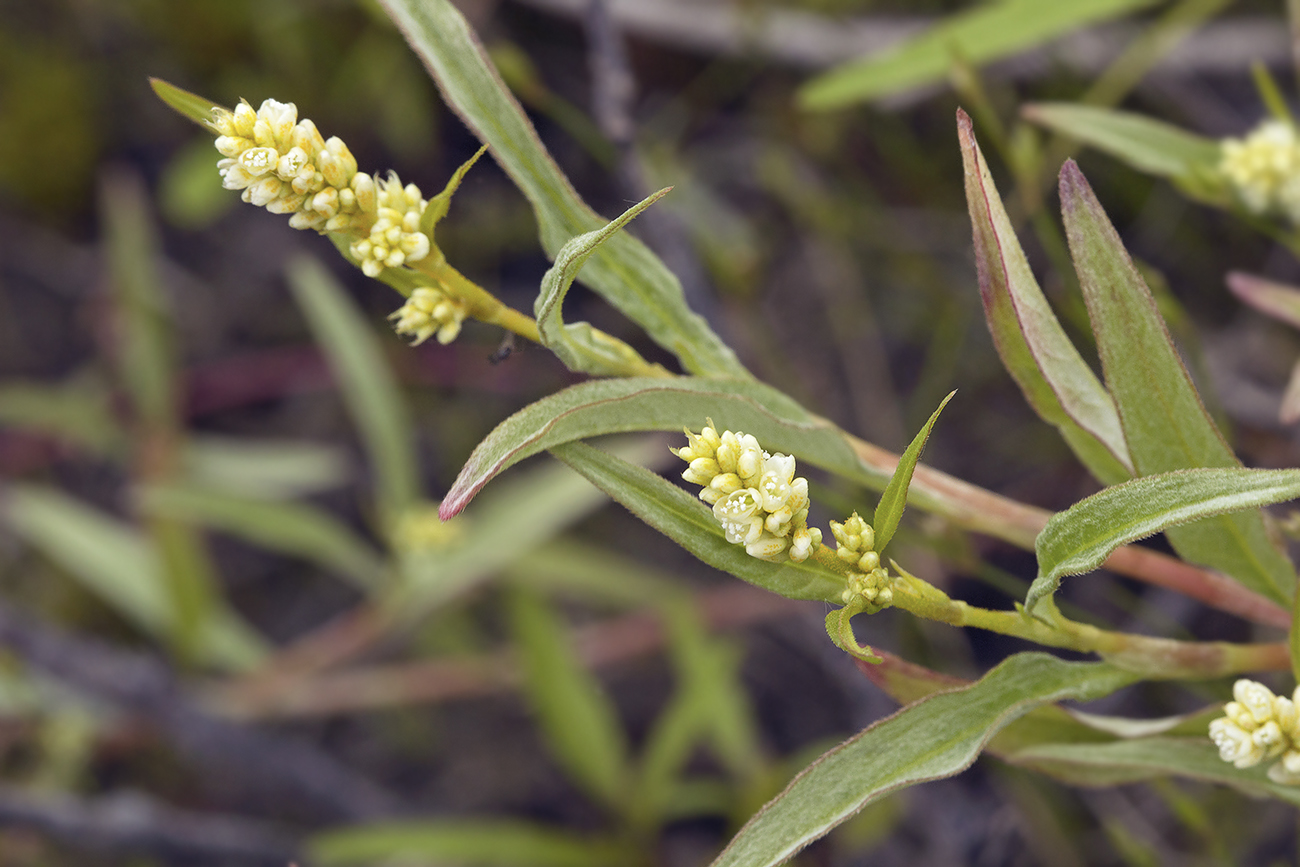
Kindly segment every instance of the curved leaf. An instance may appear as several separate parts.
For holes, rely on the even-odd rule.
[[[573,237],[600,228],[607,223],[584,203],[546,151],[528,118],[500,79],[466,20],[448,0],[380,0],[439,86],[445,100],[480,139],[491,147],[492,155],[528,199],[539,224],[542,246],[552,257]],[[685,302],[680,282],[644,244],[626,233],[614,236],[595,254],[582,275],[584,282],[642,328],[660,345],[677,356],[686,370],[701,375],[749,376],[732,351]]]
[[[1073,161],[1067,161],[1060,174],[1060,194],[1069,244],[1097,340],[1106,384],[1117,406],[1133,463],[1140,476],[1191,468],[1240,467],[1239,462],[1208,415],[1172,341],[1150,293],[1088,183]],[[1294,593],[1295,568],[1269,536],[1259,512],[1237,512],[1168,532],[1170,543],[1186,560],[1224,572],[1252,590],[1278,601],[1288,601]]]
[[[726,428],[753,433],[768,450],[794,454],[811,463],[877,489],[883,488],[889,477],[859,461],[842,433],[828,421],[816,418],[778,390],[753,380],[682,378],[671,379],[645,378],[606,379],[579,384],[541,399],[503,421],[474,450],[444,500],[439,514],[446,519],[460,512],[486,483],[500,472],[527,457],[566,442],[609,433],[640,431],[679,431],[684,427],[698,428],[708,416]]]
[[[1024,653],[1010,657],[974,684],[924,699],[875,724],[829,752],[797,776],[781,795],[768,804],[742,828],[711,867],[768,867],[779,864],[878,797],[914,784],[953,775],[970,766],[994,733],[1037,706],[1065,699],[1089,700],[1103,696],[1133,681],[1136,677],[1103,663],[1071,663],[1043,653]]]
[[[149,82],[152,89],[161,100],[178,113],[198,124],[210,133],[214,130],[209,124],[213,117],[213,111],[224,110],[222,106],[217,105],[198,95],[178,87],[160,78],[150,77]]]
[[[901,456],[894,473],[881,496],[874,514],[873,524],[876,551],[883,551],[895,532],[905,508],[913,472],[933,428],[941,412],[956,392],[954,391],[946,396]]]
[[[643,521],[666,535],[705,563],[751,583],[792,599],[812,599],[842,604],[843,579],[810,561],[802,563],[772,563],[749,556],[742,546],[727,542],[720,526],[708,508],[695,497],[651,472],[582,443],[570,443],[551,447],[552,454],[588,479],[592,484],[623,505]]]
[[[1261,277],[1241,272],[1230,272],[1225,279],[1231,292],[1240,300],[1266,315],[1300,330],[1300,288],[1287,285]]]
[[[1300,470],[1264,470],[1231,468],[1185,470],[1139,478],[1104,490],[1053,516],[1038,537],[1036,548],[1040,573],[1031,587],[1025,605],[1031,612],[1044,597],[1055,592],[1063,576],[1095,570],[1118,546],[1140,539],[1178,524],[1235,511],[1251,509],[1300,497]]]
[[[535,314],[542,342],[571,370],[599,376],[617,375],[629,368],[629,362],[648,367],[647,362],[628,345],[594,329],[586,322],[565,324],[562,315],[563,301],[574,280],[597,249],[634,218],[672,189],[666,188],[648,197],[602,228],[573,238],[556,253],[554,264],[543,277],[540,291],[535,303]]]
[[[1055,426],[1077,456],[1100,481],[1111,484],[1133,477],[1133,468],[1114,401],[1064,332],[1037,283],[977,144],[969,117],[959,109],[957,117],[982,303],[990,332],[1004,366],[1018,384],[1028,403],[1042,419]]]
[[[1207,169],[1213,170],[1220,160],[1219,142],[1143,115],[1088,105],[1065,103],[1038,103],[1024,106],[1021,113],[1026,119],[1102,151],[1126,163],[1139,171],[1156,176],[1181,179],[1192,178]]]

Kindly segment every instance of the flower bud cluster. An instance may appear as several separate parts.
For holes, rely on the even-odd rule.
[[[359,232],[363,237],[351,245],[350,252],[361,261],[361,267],[366,276],[377,277],[385,267],[399,267],[408,262],[418,261],[428,255],[432,247],[430,237],[419,230],[420,220],[428,204],[415,184],[402,185],[396,173],[391,171],[387,179],[379,181],[376,198],[377,210],[376,218],[366,231]]]
[[[1267,760],[1281,757],[1268,771],[1269,778],[1280,784],[1300,784],[1300,712],[1296,709],[1300,699],[1300,687],[1291,699],[1277,696],[1263,684],[1246,679],[1240,679],[1234,684],[1233,695],[1235,700],[1226,704],[1224,710],[1225,716],[1211,721],[1208,733],[1220,752],[1220,757],[1240,768],[1251,767]]]
[[[454,340],[468,314],[468,307],[462,302],[449,296],[439,289],[431,287],[419,287],[414,290],[406,303],[388,317],[397,320],[394,327],[397,333],[414,337],[413,345],[419,345],[436,334],[438,342],[445,345]]]
[[[369,175],[357,171],[357,161],[340,138],[324,139],[311,120],[298,120],[296,105],[267,98],[256,112],[244,101],[233,111],[215,110],[210,125],[218,134],[215,145],[224,158],[217,163],[225,189],[243,190],[242,199],[277,214],[291,214],[290,225],[298,229],[313,229],[320,232],[347,231],[374,223],[377,205],[375,183]]]
[[[844,522],[831,521],[830,526],[837,543],[836,555],[842,560],[855,566],[861,572],[850,575],[848,587],[841,596],[846,605],[859,595],[873,605],[884,607],[892,602],[891,579],[881,563],[879,555],[874,549],[875,536],[874,528],[859,516],[856,511]]]
[[[1252,212],[1258,214],[1281,214],[1300,226],[1300,136],[1292,123],[1275,119],[1265,121],[1243,139],[1226,139],[1221,142],[1220,172],[1228,180],[1240,201]]]
[[[711,505],[728,541],[734,544],[743,544],[750,556],[779,563],[787,558],[798,563],[806,560],[822,539],[821,530],[807,527],[809,501],[807,479],[795,477],[795,459],[788,455],[766,453],[752,435],[729,431],[717,432],[711,420],[698,435],[686,430],[688,445],[672,452],[690,464],[681,477],[702,487],[699,497]]]

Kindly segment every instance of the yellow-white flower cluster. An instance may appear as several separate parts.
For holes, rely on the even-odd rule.
[[[468,313],[468,307],[462,302],[452,298],[439,289],[431,287],[419,287],[414,290],[406,303],[388,318],[397,320],[394,327],[397,333],[414,337],[412,345],[419,345],[435,334],[439,343],[448,344],[457,336]]]
[[[414,183],[403,186],[394,172],[385,180],[357,171],[357,160],[338,136],[325,140],[310,119],[298,120],[296,105],[267,98],[256,111],[244,101],[234,111],[216,110],[209,126],[219,134],[214,144],[223,157],[217,164],[225,189],[243,190],[242,199],[277,214],[290,214],[291,227],[355,235],[351,250],[368,276],[377,277],[385,267],[395,267],[427,257],[432,247],[429,236],[419,231],[419,222],[427,203]]]
[[[821,530],[807,527],[809,501],[807,479],[795,477],[795,458],[782,454],[770,454],[763,450],[754,436],[730,431],[717,432],[711,419],[698,435],[687,430],[688,445],[672,452],[690,464],[681,477],[703,487],[699,497],[711,505],[728,541],[734,544],[742,544],[750,555],[760,559],[777,562],[787,559],[797,562],[805,561],[822,539]]]
[[[1212,721],[1209,726],[1210,737],[1218,748],[1222,759],[1240,768],[1252,767],[1264,761],[1281,757],[1268,770],[1268,777],[1278,784],[1300,784],[1300,712],[1296,709],[1300,701],[1300,687],[1291,699],[1277,696],[1263,684],[1246,679],[1239,679],[1233,687],[1234,700],[1224,706],[1225,716]]]
[[[874,528],[859,516],[855,510],[844,523],[830,521],[830,526],[837,543],[837,555],[841,560],[854,565],[861,571],[851,574],[846,590],[842,593],[842,599],[846,605],[859,596],[874,606],[885,607],[892,603],[891,579],[886,570],[881,564],[879,555],[874,549],[875,536]]]
[[[1275,119],[1264,122],[1243,139],[1226,139],[1221,142],[1220,170],[1244,206],[1256,214],[1280,214],[1300,226],[1300,136],[1292,123]]]

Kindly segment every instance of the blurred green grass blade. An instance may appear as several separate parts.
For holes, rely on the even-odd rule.
[[[313,862],[324,867],[343,867],[395,862],[430,864],[454,864],[463,867],[609,867],[627,863],[632,853],[616,843],[599,838],[582,836],[527,822],[504,820],[455,819],[451,820],[389,822],[331,830],[315,835],[307,845]]]
[[[445,546],[402,552],[402,580],[385,604],[399,620],[410,622],[470,590],[512,564],[527,568],[525,556],[607,502],[607,497],[569,469],[549,461],[519,473],[483,497],[470,512],[448,525],[452,539]],[[617,445],[618,452],[638,462],[664,458],[664,454],[642,439]]]
[[[1220,147],[1217,141],[1191,133],[1167,123],[1130,112],[1072,103],[1034,103],[1022,107],[1022,115],[1032,122],[1109,154],[1141,172],[1167,178],[1188,179],[1216,169],[1220,159]]]
[[[684,427],[699,429],[709,416],[724,428],[753,433],[767,450],[793,454],[816,465],[882,490],[889,477],[861,464],[839,430],[825,420],[815,418],[782,392],[753,380],[682,378],[668,380],[656,378],[607,379],[579,384],[539,400],[506,419],[474,449],[439,510],[445,519],[457,513],[496,475],[526,457],[565,442],[608,433],[639,431],[679,431]]]
[[[554,264],[543,277],[535,306],[535,314],[542,341],[570,370],[598,376],[615,376],[631,368],[648,366],[647,362],[628,345],[593,329],[588,322],[565,323],[562,314],[563,301],[573,282],[595,252],[629,222],[670,190],[664,189],[646,198],[600,229],[575,237],[564,245],[555,256]]]
[[[560,538],[532,551],[526,561],[512,567],[512,578],[552,594],[568,595],[588,605],[629,609],[690,604],[690,594],[681,578],[650,566],[632,556],[626,556],[604,547],[583,543],[570,538]]]
[[[1300,288],[1283,284],[1261,277],[1240,272],[1230,272],[1225,279],[1229,289],[1239,299],[1263,314],[1300,330]]]
[[[1133,476],[1132,464],[1113,400],[1066,335],[1036,281],[975,138],[970,118],[958,111],[958,125],[965,175],[966,196],[973,229],[975,255],[985,318],[1003,364],[1039,417],[1056,427],[1081,462],[1102,482],[1112,484]]]
[[[543,248],[552,257],[572,238],[603,226],[607,223],[582,201],[545,149],[530,121],[498,76],[468,23],[448,0],[380,0],[382,4],[427,67],[449,105],[484,143],[488,144],[495,159],[529,200],[537,219]],[[594,255],[583,273],[584,282],[642,328],[660,345],[677,356],[686,371],[702,375],[749,376],[729,347],[686,304],[679,281],[642,242],[625,233],[613,237]]]
[[[170,635],[174,623],[171,597],[158,552],[138,530],[51,488],[15,485],[6,487],[0,506],[5,522],[18,534],[81,583],[83,587],[149,635],[165,639]],[[218,606],[202,620],[194,648],[198,660],[223,667],[243,669],[254,666],[265,655],[266,645],[239,617]]]
[[[317,342],[328,359],[353,423],[357,426],[376,478],[376,493],[386,522],[393,520],[417,500],[419,493],[419,473],[413,432],[407,409],[371,324],[332,275],[314,259],[305,257],[294,260],[288,268],[289,286],[305,315]]]
[[[571,780],[603,804],[618,810],[631,799],[627,740],[616,709],[594,677],[581,664],[569,644],[563,623],[534,592],[517,587],[508,601],[511,628],[524,674],[524,688],[549,750]]]
[[[204,127],[205,130],[212,131],[208,124],[213,115],[213,111],[222,107],[198,95],[178,87],[157,77],[150,77],[149,82],[152,89],[163,102],[183,116]]]
[[[101,188],[101,201],[113,295],[116,332],[114,348],[119,374],[141,422],[151,428],[169,429],[175,426],[175,386],[172,373],[174,364],[169,314],[157,271],[155,229],[148,212],[146,196],[139,180],[133,176],[115,175],[106,179]]]
[[[1239,769],[1221,759],[1217,749],[1206,734],[1194,739],[1158,737],[1121,740],[1096,744],[1058,743],[1038,745],[1003,755],[1007,761],[1039,771],[1069,784],[1091,786],[1121,785],[1159,777],[1174,776],[1231,786],[1253,797],[1272,797],[1300,806],[1300,787],[1277,784],[1268,779],[1266,772],[1267,762],[1252,768]]]
[[[832,750],[798,775],[782,793],[753,817],[713,863],[713,867],[775,867],[877,798],[910,785],[951,776],[969,767],[995,733],[1012,721],[1040,705],[1067,699],[1096,699],[1134,681],[1134,677],[1103,663],[1071,663],[1040,653],[1023,653],[1010,657],[974,684],[920,701],[875,724]]]
[[[216,616],[219,609],[219,578],[207,548],[206,541],[193,526],[184,523],[169,515],[146,515],[141,516],[158,554],[170,604],[170,641],[175,654],[187,665],[201,660],[200,645],[206,625]]]
[[[1119,411],[1130,453],[1140,476],[1189,468],[1233,468],[1241,465],[1209,417],[1162,321],[1151,295],[1092,190],[1074,162],[1068,160],[1061,172],[1060,192],[1068,240],[1097,341],[1106,383]],[[1169,530],[1166,535],[1179,554],[1193,563],[1218,569],[1252,590],[1281,602],[1292,598],[1296,577],[1294,567],[1268,534],[1259,511],[1237,512]]]
[[[301,503],[257,500],[191,485],[149,485],[138,492],[142,508],[149,513],[170,516],[232,535],[267,549],[313,562],[326,571],[341,575],[363,590],[374,591],[382,581],[386,567],[380,555],[349,528],[324,511]]]
[[[894,473],[881,496],[874,514],[873,525],[875,536],[875,550],[883,551],[894,535],[906,506],[907,496],[913,473],[935,424],[944,408],[954,395],[955,390],[944,398],[925,424],[902,454]]]
[[[799,93],[800,104],[806,109],[827,110],[874,99],[945,80],[955,52],[974,67],[1033,48],[1078,29],[1155,5],[1159,0],[999,0],[947,18],[919,36],[881,54],[849,62],[815,78],[803,86]]]
[[[1185,470],[1147,476],[1109,487],[1052,516],[1039,536],[1036,547],[1039,573],[1028,593],[1025,606],[1032,613],[1039,602],[1056,591],[1063,576],[1086,573],[1098,567],[1118,546],[1153,535],[1170,527],[1214,515],[1260,507],[1300,497],[1300,470],[1262,470],[1230,468]]]
[[[740,546],[727,542],[720,526],[708,508],[695,497],[647,470],[582,443],[568,443],[551,447],[551,452],[647,524],[663,533],[707,564],[787,598],[842,602],[843,580],[809,561],[802,563],[772,563],[752,557]]]
[[[250,439],[207,435],[197,435],[186,440],[182,459],[182,474],[190,483],[216,491],[258,499],[286,499],[336,488],[346,483],[349,474],[346,456],[339,447],[303,440]]]
[[[73,381],[57,384],[11,381],[0,385],[0,426],[53,437],[97,455],[120,453],[127,443],[126,434],[111,411],[108,391],[91,382]]]

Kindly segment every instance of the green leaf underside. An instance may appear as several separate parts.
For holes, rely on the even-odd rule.
[[[529,200],[538,221],[542,246],[553,257],[571,238],[600,228],[607,223],[580,199],[565,176],[550,158],[527,117],[499,77],[466,21],[448,0],[380,0],[433,77],[445,99],[477,136],[491,147],[492,155]],[[732,351],[686,304],[679,281],[643,243],[624,232],[613,237],[597,251],[583,272],[583,281],[678,358],[686,370],[700,375],[749,376]]]
[[[885,52],[846,63],[810,81],[798,94],[803,107],[818,110],[835,108],[942,81],[949,73],[955,54],[971,65],[980,65],[1029,49],[1079,28],[1156,4],[1157,0],[1002,0],[950,17],[919,36]]]
[[[987,323],[1004,365],[1020,387],[1028,403],[1043,420],[1055,426],[1077,456],[1098,480],[1111,484],[1133,477],[1132,465],[1114,401],[1065,334],[1034,277],[976,141],[969,117],[959,111],[958,124],[981,295]]]
[[[183,116],[202,126],[207,132],[212,132],[212,128],[207,124],[212,120],[214,110],[229,110],[202,97],[155,77],[150,77],[149,81],[153,90],[163,102]]]
[[[1188,132],[1175,126],[1134,113],[1099,107],[1066,103],[1038,103],[1024,106],[1022,113],[1026,119],[1102,151],[1145,173],[1168,178],[1188,178],[1200,171],[1216,167],[1220,159],[1220,147],[1217,141]]]
[[[1300,330],[1300,288],[1286,285],[1260,277],[1238,272],[1232,272],[1227,275],[1227,283],[1230,289],[1237,298],[1264,314]]]
[[[535,593],[521,587],[511,595],[510,620],[524,675],[524,688],[550,751],[573,781],[606,805],[617,806],[624,799],[628,773],[626,737],[614,706],[593,676],[580,663],[569,644],[564,625]]]
[[[494,821],[457,818],[450,821],[413,821],[380,823],[324,832],[313,837],[309,845],[312,862],[327,867],[374,864],[377,860],[413,858],[421,861],[490,867],[604,867],[625,861],[629,853],[613,842],[596,838],[587,838],[535,824],[517,821]]]
[[[419,475],[412,430],[405,403],[370,323],[334,277],[316,260],[305,257],[294,260],[288,268],[289,286],[331,368],[352,421],[357,426],[376,477],[377,495],[389,521],[417,500]]]
[[[894,535],[906,506],[907,495],[914,470],[938,417],[956,392],[950,392],[942,401],[903,453],[893,475],[880,497],[873,519],[875,550],[882,552]]]
[[[1071,663],[1043,653],[1022,653],[1009,658],[972,685],[925,699],[874,725],[830,751],[798,775],[785,791],[756,814],[740,831],[711,867],[769,867],[783,862],[878,797],[915,784],[953,775],[970,766],[996,731],[1038,706],[1066,699],[1090,700],[1104,696],[1133,681],[1135,677],[1103,663]]]
[[[569,443],[550,447],[552,454],[588,479],[594,485],[652,527],[666,535],[705,563],[755,585],[791,599],[812,599],[840,604],[844,585],[843,580],[812,563],[772,563],[749,556],[742,546],[727,542],[720,526],[709,508],[693,496],[649,471],[582,443]]]
[[[1040,600],[1056,591],[1063,576],[1095,570],[1118,546],[1155,534],[1170,527],[1214,515],[1260,507],[1300,497],[1300,470],[1266,470],[1230,468],[1184,470],[1138,478],[1106,489],[1053,516],[1038,537],[1036,548],[1040,576],[1034,581],[1025,604],[1032,611]]]
[[[146,633],[162,639],[169,635],[174,617],[171,595],[158,553],[138,529],[53,489],[28,485],[11,485],[6,487],[0,510],[6,523],[32,546],[40,550],[90,592]],[[242,619],[221,605],[206,608],[193,649],[199,661],[229,668],[246,669],[258,663],[266,653],[266,645]]]
[[[685,427],[698,430],[710,416],[721,428],[753,433],[767,450],[785,452],[876,489],[883,489],[889,477],[861,463],[837,427],[815,418],[779,390],[752,380],[685,378],[670,379],[648,378],[607,379],[582,383],[539,400],[503,421],[474,450],[443,502],[440,514],[446,518],[458,513],[490,479],[522,459],[562,443],[608,433],[640,431],[680,431]]]
[[[1003,755],[1003,759],[1042,772],[1071,784],[1092,786],[1125,784],[1165,776],[1180,776],[1202,781],[1229,785],[1256,797],[1268,795],[1300,806],[1300,787],[1277,784],[1268,779],[1266,772],[1269,761],[1251,768],[1239,769],[1221,759],[1217,750],[1206,735],[1194,738],[1149,737],[1094,744],[1066,743],[1042,744]]]
[[[1117,405],[1132,459],[1140,476],[1190,468],[1229,468],[1241,466],[1209,417],[1174,346],[1149,290],[1128,256],[1119,237],[1076,164],[1069,160],[1062,169],[1060,189],[1067,236],[1097,341],[1106,383]],[[1189,561],[1224,572],[1252,590],[1284,603],[1294,592],[1295,569],[1271,539],[1258,511],[1231,513],[1170,530],[1167,536],[1178,553]]]
[[[574,280],[595,252],[629,222],[670,190],[664,189],[646,198],[600,229],[575,237],[563,246],[555,256],[554,264],[543,277],[535,306],[535,314],[542,341],[570,370],[601,376],[617,375],[632,363],[646,364],[639,354],[620,341],[613,340],[586,322],[565,324],[562,315],[563,301]]]

